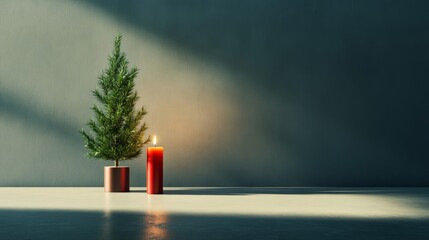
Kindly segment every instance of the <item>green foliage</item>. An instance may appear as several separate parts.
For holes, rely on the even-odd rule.
[[[93,158],[107,160],[115,160],[117,165],[119,160],[126,160],[138,157],[141,153],[141,148],[150,141],[150,137],[145,139],[144,136],[147,126],[146,122],[141,123],[146,112],[143,106],[139,111],[135,111],[135,106],[139,98],[136,91],[134,90],[135,84],[134,80],[138,73],[138,69],[134,67],[128,70],[128,61],[125,54],[120,50],[122,35],[117,35],[115,39],[113,54],[108,58],[109,66],[99,77],[99,87],[92,92],[102,107],[93,104],[92,109],[95,115],[95,119],[90,119],[87,125],[92,132],[86,132],[83,128],[80,132],[83,137],[88,157]]]

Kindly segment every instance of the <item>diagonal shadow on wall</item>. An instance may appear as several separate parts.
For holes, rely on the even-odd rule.
[[[250,100],[244,91],[237,90],[237,101],[241,103],[243,115],[264,131],[267,138],[281,143],[275,150],[278,157],[273,164],[273,168],[285,169],[286,144],[295,150],[295,158],[296,170],[308,176],[306,184],[313,185],[421,185],[429,184],[426,174],[422,169],[429,167],[428,154],[425,148],[429,131],[426,94],[429,59],[428,55],[429,27],[429,3],[424,1],[408,4],[404,1],[207,1],[187,0],[179,2],[169,1],[82,1],[115,17],[121,21],[143,31],[148,31],[198,56],[205,61],[212,62],[242,76],[236,79],[236,85],[253,88],[260,96]],[[294,129],[294,136],[289,140],[288,120],[295,117],[283,110],[286,102],[302,110],[291,114],[301,114],[303,120],[302,129]],[[237,176],[236,169],[223,169],[223,173]],[[261,99],[268,99],[269,103],[265,105],[257,105]]]
[[[76,148],[81,147],[81,140],[78,132],[79,128],[70,124],[67,120],[59,118],[48,113],[45,108],[41,107],[36,108],[32,105],[28,103],[30,100],[20,98],[4,90],[0,90],[0,115],[6,115],[15,119],[18,121],[22,122],[32,128],[36,128],[41,131],[54,135],[60,139],[67,142]]]

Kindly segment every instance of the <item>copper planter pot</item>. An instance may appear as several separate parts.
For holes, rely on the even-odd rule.
[[[116,167],[112,166],[108,166],[104,167],[104,191],[107,192],[129,192],[129,167],[125,166],[120,166]]]

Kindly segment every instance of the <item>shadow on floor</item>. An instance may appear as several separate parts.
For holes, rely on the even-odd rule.
[[[429,188],[358,188],[342,188],[314,187],[316,188],[308,187],[304,188],[300,187],[299,188],[287,187],[211,187],[207,188],[194,188],[172,189],[163,190],[165,194],[174,195],[237,195],[260,194],[300,194],[358,194],[393,195],[397,194],[414,195],[425,195],[429,197]],[[140,192],[146,192],[144,189]]]
[[[379,219],[329,218],[313,217],[271,217],[215,215],[189,215],[167,214],[159,212],[153,212],[149,214],[138,213],[112,212],[108,213],[104,212],[40,210],[17,210],[1,209],[0,214],[0,222],[2,239],[66,239],[175,239],[185,239],[189,240],[196,239],[289,239],[427,239],[429,232],[429,219],[391,219],[387,218]]]
[[[128,193],[146,193],[146,189],[142,190],[139,189],[137,190],[130,189],[130,192]]]

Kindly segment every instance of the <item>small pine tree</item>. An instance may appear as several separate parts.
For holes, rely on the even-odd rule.
[[[144,139],[145,130],[148,128],[146,122],[141,123],[146,112],[143,106],[139,111],[134,110],[139,97],[134,89],[135,85],[134,80],[138,73],[138,69],[135,67],[128,69],[128,61],[125,54],[121,50],[121,44],[122,36],[117,34],[114,44],[114,49],[112,55],[108,57],[109,66],[99,77],[99,88],[94,89],[93,94],[102,106],[93,105],[92,109],[95,115],[95,120],[90,119],[87,125],[92,131],[88,133],[83,129],[79,132],[82,134],[88,157],[92,158],[115,161],[115,166],[119,166],[119,161],[126,160],[138,157],[141,153],[142,147],[150,141],[150,137]]]

